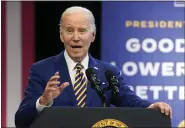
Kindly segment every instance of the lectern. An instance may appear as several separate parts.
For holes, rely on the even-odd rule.
[[[166,116],[160,112],[161,111],[157,109],[141,108],[110,108],[74,108],[54,107],[50,107],[44,109],[35,120],[30,127],[31,128],[121,128],[125,127],[132,128],[158,128],[170,128],[171,126],[171,120],[169,116]]]

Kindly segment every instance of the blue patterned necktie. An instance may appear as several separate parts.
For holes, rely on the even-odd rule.
[[[87,81],[85,75],[81,70],[83,69],[83,67],[80,63],[77,63],[76,67],[75,65],[75,69],[77,69],[76,75],[75,75],[74,90],[77,102],[77,106],[82,107],[86,106],[85,105],[86,96],[87,86]]]

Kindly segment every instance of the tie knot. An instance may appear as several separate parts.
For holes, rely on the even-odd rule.
[[[81,63],[77,63],[75,67],[75,69],[79,70],[83,69],[83,65]]]

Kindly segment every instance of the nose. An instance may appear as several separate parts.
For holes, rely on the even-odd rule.
[[[73,41],[76,42],[80,41],[79,40],[79,34],[76,30],[74,33]]]

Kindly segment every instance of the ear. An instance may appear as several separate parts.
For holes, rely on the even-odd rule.
[[[60,27],[59,33],[60,31],[60,38],[62,42],[64,42],[62,29]]]
[[[92,32],[92,42],[94,42],[96,35],[96,31]]]

